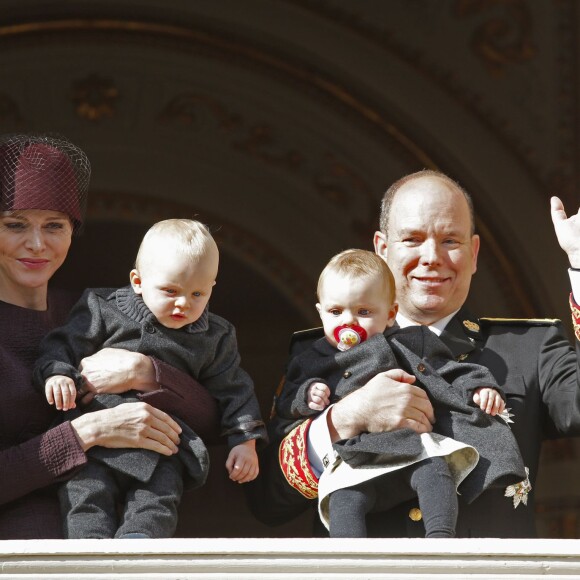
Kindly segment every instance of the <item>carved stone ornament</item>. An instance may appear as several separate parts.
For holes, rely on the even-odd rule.
[[[73,101],[77,115],[82,118],[91,121],[98,121],[105,117],[111,118],[115,113],[115,108],[119,95],[119,91],[111,79],[105,79],[95,74],[92,74],[87,77],[74,83],[73,88]]]

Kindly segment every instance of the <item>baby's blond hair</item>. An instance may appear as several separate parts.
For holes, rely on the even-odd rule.
[[[146,261],[148,252],[157,239],[170,240],[174,245],[176,251],[181,253],[196,263],[209,253],[213,251],[217,252],[217,246],[206,225],[196,220],[186,219],[168,219],[156,223],[147,231],[140,245],[136,259],[135,268],[140,271]]]
[[[348,249],[334,256],[328,263],[320,275],[317,288],[317,296],[319,300],[322,292],[324,282],[327,275],[332,272],[349,277],[371,276],[375,276],[383,281],[385,293],[388,293],[391,302],[395,302],[396,291],[394,278],[390,269],[384,260],[371,251],[356,249]]]

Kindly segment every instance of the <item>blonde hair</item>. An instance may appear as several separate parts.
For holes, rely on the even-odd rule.
[[[196,263],[209,253],[213,251],[217,252],[217,246],[206,225],[198,221],[189,219],[168,219],[156,223],[147,231],[140,245],[135,264],[136,269],[140,270],[143,266],[147,255],[154,243],[160,239],[171,241],[175,246],[175,251],[181,253]]]
[[[317,294],[319,301],[325,279],[328,274],[332,272],[350,277],[373,276],[379,277],[383,282],[385,292],[388,292],[391,302],[395,302],[396,292],[395,282],[392,272],[384,260],[374,253],[370,251],[357,249],[348,249],[334,256],[328,263],[321,273],[318,281],[317,290]]]

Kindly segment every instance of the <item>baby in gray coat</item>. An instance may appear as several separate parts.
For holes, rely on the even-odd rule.
[[[457,512],[457,487],[462,484],[461,492],[470,502],[490,485],[508,486],[521,482],[526,475],[518,446],[506,422],[505,404],[492,375],[481,365],[455,362],[451,353],[438,337],[426,327],[415,326],[402,329],[394,322],[397,312],[394,279],[386,263],[371,251],[348,250],[333,257],[319,278],[317,308],[322,321],[325,336],[291,359],[286,374],[286,380],[276,404],[277,415],[292,421],[323,411],[331,404],[362,386],[379,372],[400,368],[426,390],[435,410],[436,422],[433,434],[419,435],[410,429],[378,434],[363,434],[356,438],[335,443],[336,460],[328,457],[318,485],[320,514],[332,537],[366,536],[365,515],[370,511],[383,511],[414,496],[418,496],[427,537],[454,537]]]
[[[141,244],[134,269],[130,273],[131,287],[87,290],[72,311],[67,324],[49,334],[40,346],[41,354],[34,371],[37,387],[44,389],[48,402],[63,410],[75,409],[77,393],[88,390],[77,367],[82,359],[107,347],[120,348],[156,357],[189,374],[207,388],[218,401],[222,415],[222,432],[231,448],[225,465],[231,480],[240,483],[251,481],[259,474],[256,441],[267,437],[251,379],[241,368],[234,327],[227,321],[209,311],[208,304],[217,277],[219,256],[218,247],[205,225],[193,220],[177,219],[158,222],[146,234]],[[182,422],[181,446],[177,456],[167,458],[156,453],[130,449],[112,450],[97,448],[90,450],[88,466],[63,486],[60,497],[66,537],[72,538],[143,537],[171,537],[177,524],[177,508],[185,482],[194,487],[204,484],[209,466],[206,445]],[[112,394],[97,394],[90,406],[115,406],[130,399],[132,393]],[[119,517],[118,504],[124,506]]]

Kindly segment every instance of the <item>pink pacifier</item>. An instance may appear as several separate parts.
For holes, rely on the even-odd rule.
[[[340,325],[334,331],[334,337],[337,342],[337,348],[341,351],[345,351],[361,343],[367,339],[367,334],[364,328],[357,325]]]

